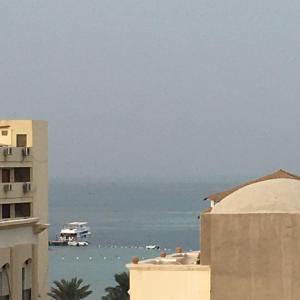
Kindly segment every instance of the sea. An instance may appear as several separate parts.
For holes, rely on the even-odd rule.
[[[105,295],[105,288],[109,286],[115,286],[114,275],[116,273],[127,271],[126,266],[131,260],[132,256],[139,256],[141,260],[158,256],[161,250],[146,250],[145,245],[156,244],[169,253],[174,252],[175,247],[179,246],[187,251],[199,249],[199,222],[198,218],[200,211],[209,206],[209,202],[202,200],[208,195],[214,192],[220,191],[237,183],[226,180],[185,178],[177,179],[115,179],[94,181],[88,180],[79,180],[69,181],[56,179],[50,180],[49,191],[49,238],[54,240],[64,223],[75,221],[88,221],[92,233],[89,246],[85,247],[49,247],[49,286],[51,287],[54,280],[77,278],[82,278],[85,284],[89,284],[93,293],[86,299],[93,300],[98,300]]]

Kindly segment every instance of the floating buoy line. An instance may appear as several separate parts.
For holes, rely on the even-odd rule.
[[[132,249],[149,250],[146,246],[127,246],[109,245],[98,244],[97,247],[97,248],[108,249],[108,248],[113,249]],[[158,248],[156,249],[150,249],[150,251],[155,250],[162,250],[167,251],[171,251],[174,249],[168,248]],[[53,246],[49,246],[49,249],[53,250],[54,249],[59,249],[62,247]],[[194,250],[190,250],[188,251],[192,251]],[[90,245],[92,245],[91,243]]]
[[[149,255],[154,250],[150,250],[148,249],[144,246],[126,246],[108,245],[104,245],[98,244],[97,248],[100,249],[109,249],[107,248],[114,249],[137,249],[144,250],[148,252],[149,250]],[[116,256],[111,257],[103,256],[99,257],[95,257],[89,256],[88,259],[89,261],[110,260],[108,261],[115,260],[121,260],[121,256],[116,255]],[[166,252],[173,253],[174,251],[173,249],[167,248],[163,248],[159,250],[163,250]],[[77,256],[73,259],[76,261],[84,260],[87,258],[85,257],[81,257]],[[64,261],[65,261],[66,257],[62,255],[61,260]],[[144,256],[141,256],[142,261],[143,260],[148,258]],[[193,251],[194,250],[190,249],[189,252]],[[125,258],[128,260],[128,257]]]

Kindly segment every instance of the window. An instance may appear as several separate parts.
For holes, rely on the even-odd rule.
[[[3,204],[2,207],[2,219],[5,219],[10,218],[11,214],[10,209],[10,204]]]
[[[31,215],[31,207],[30,203],[18,203],[16,204],[15,205],[15,216],[16,218],[23,217],[30,217]]]
[[[9,289],[8,280],[9,280],[7,271],[8,267],[8,264],[0,268],[0,300],[9,300]]]
[[[30,168],[15,168],[14,171],[15,182],[28,182],[32,181],[30,179]]]
[[[10,181],[10,169],[2,169],[2,183],[9,183]]]
[[[2,130],[1,132],[2,136],[7,136],[8,135],[8,131],[6,130]]]
[[[19,147],[27,147],[27,135],[25,134],[17,134],[16,137],[16,146]]]
[[[24,264],[22,270],[22,300],[31,300],[31,295],[32,277],[32,268],[31,259],[28,259]]]

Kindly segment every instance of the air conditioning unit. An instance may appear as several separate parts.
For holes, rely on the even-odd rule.
[[[4,184],[3,187],[3,189],[5,193],[9,191],[12,191],[12,184]]]
[[[5,156],[12,155],[12,148],[11,147],[7,147],[3,149],[3,155]]]
[[[30,192],[31,190],[31,183],[24,183],[23,186],[23,192],[26,193]]]
[[[28,147],[24,147],[22,150],[23,157],[24,156],[30,156],[31,155],[30,150],[30,148]]]

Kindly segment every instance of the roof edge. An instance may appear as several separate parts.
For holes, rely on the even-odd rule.
[[[215,202],[219,202],[229,195],[242,188],[249,185],[260,182],[275,179],[293,179],[300,180],[300,176],[291,173],[282,169],[280,169],[277,171],[272,173],[256,179],[250,181],[232,188],[228,189],[224,191],[212,194],[203,199],[206,200],[211,200]]]

